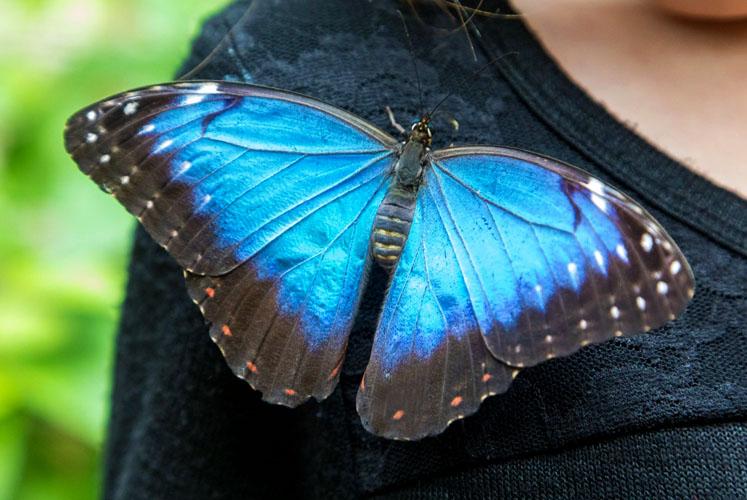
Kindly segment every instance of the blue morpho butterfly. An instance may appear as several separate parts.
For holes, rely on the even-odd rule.
[[[450,422],[474,413],[484,398],[507,390],[517,369],[571,353],[584,345],[659,327],[682,311],[693,294],[694,278],[684,256],[660,225],[634,201],[577,168],[543,156],[510,148],[479,146],[432,150],[428,117],[415,123],[405,143],[346,111],[297,94],[255,85],[213,81],[185,81],[132,90],[87,107],[70,118],[65,135],[66,147],[85,174],[120,201],[185,270],[188,291],[211,326],[210,332],[233,372],[261,392],[265,401],[295,407],[312,397],[323,401],[337,385],[350,331],[371,260],[390,270],[391,278],[368,365],[359,388],[356,404],[364,426],[374,434],[397,439],[416,439],[441,432]]]

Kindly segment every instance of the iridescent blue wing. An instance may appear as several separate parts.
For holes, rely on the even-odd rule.
[[[531,366],[549,358],[570,354],[586,344],[645,331],[663,324],[681,312],[693,294],[693,276],[684,256],[659,224],[631,199],[574,167],[543,157],[510,148],[453,148],[435,152],[419,195],[416,218],[427,222],[428,234],[408,241],[381,319],[365,378],[366,388],[359,391],[358,408],[369,429],[395,437],[412,438],[438,432],[452,419],[474,411],[489,389],[475,390],[472,385],[482,371],[483,354],[476,347],[478,365],[461,360],[463,348],[453,346],[476,345],[478,337],[497,361],[513,367]],[[461,412],[448,407],[455,397],[470,410]]]
[[[412,440],[441,432],[451,421],[474,413],[484,398],[490,395],[504,392],[511,383],[514,370],[493,358],[480,334],[479,320],[471,304],[467,285],[457,265],[457,256],[449,240],[450,222],[445,220],[428,189],[423,185],[418,195],[413,221],[408,238],[393,276],[375,336],[370,359],[358,392],[357,409],[364,426],[372,433],[394,439]]]
[[[67,148],[82,170],[103,189],[113,194],[186,271],[188,290],[211,325],[211,334],[233,371],[263,393],[264,400],[294,406],[311,397],[323,400],[334,388],[364,279],[370,230],[377,207],[385,190],[397,141],[347,112],[301,96],[258,86],[221,82],[180,82],[126,92],[80,111],[69,120],[65,136]]]

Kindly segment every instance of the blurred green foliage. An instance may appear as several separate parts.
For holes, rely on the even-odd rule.
[[[99,497],[102,452],[113,362],[113,339],[124,288],[126,265],[133,222],[123,209],[80,174],[62,147],[63,122],[73,111],[103,97],[129,88],[170,79],[189,50],[189,43],[203,19],[226,3],[192,0],[5,0],[0,3],[0,228],[0,499],[86,499]]]

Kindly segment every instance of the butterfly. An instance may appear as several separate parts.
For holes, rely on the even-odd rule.
[[[682,312],[694,292],[693,274],[683,254],[662,227],[632,199],[573,166],[533,153],[506,147],[453,147],[432,151],[429,117],[416,121],[404,142],[346,111],[305,96],[258,85],[216,81],[184,81],[134,89],[86,107],[68,119],[64,145],[82,171],[138,218],[147,231],[183,267],[188,291],[210,325],[210,334],[234,373],[245,380],[269,402],[294,407],[312,398],[323,401],[337,385],[352,324],[360,303],[370,264],[389,270],[389,286],[374,338],[372,351],[357,394],[357,409],[365,429],[386,438],[413,440],[442,432],[452,421],[474,413],[486,397],[506,391],[518,369],[572,353],[582,346],[659,327]]]

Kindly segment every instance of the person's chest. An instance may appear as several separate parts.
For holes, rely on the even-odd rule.
[[[688,21],[667,16],[648,3],[611,0],[591,3],[578,0],[566,0],[550,3],[533,0],[514,0],[514,5],[547,48],[574,80],[612,113],[671,156],[719,184],[743,196],[747,195],[747,177],[743,166],[747,163],[747,152],[742,145],[747,132],[747,96],[743,84],[747,76],[747,23],[713,23]]]

